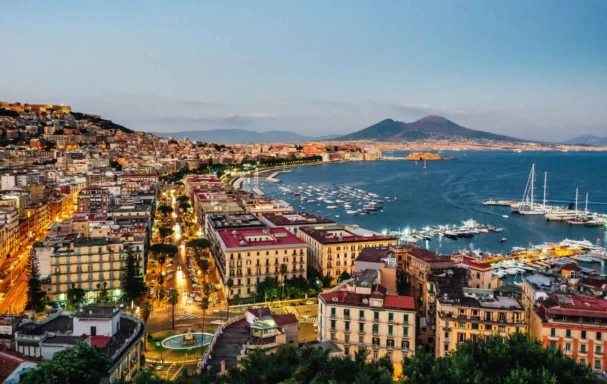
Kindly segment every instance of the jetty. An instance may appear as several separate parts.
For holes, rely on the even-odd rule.
[[[276,183],[281,181],[275,177],[282,173],[289,173],[293,171],[291,170],[282,170],[280,171],[276,171],[269,176],[264,179],[268,182]]]

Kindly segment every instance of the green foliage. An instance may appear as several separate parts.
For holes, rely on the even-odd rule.
[[[418,350],[412,359],[406,361],[403,365],[403,373],[408,379],[405,383],[412,384],[450,383],[457,384],[572,384],[581,383],[592,384],[602,382],[592,372],[588,366],[580,365],[559,350],[545,349],[539,341],[532,340],[525,334],[514,334],[505,340],[498,336],[490,337],[488,341],[466,342],[449,356],[441,358],[435,360],[429,353]]]
[[[137,265],[137,260],[131,251],[127,251],[125,264],[122,270],[120,281],[124,299],[129,301],[140,297],[145,290],[145,285],[139,268]]]
[[[158,209],[165,217],[173,213],[173,209],[171,206],[167,205],[160,205],[158,208]]]
[[[137,374],[133,379],[132,384],[167,384],[171,382],[156,375],[149,370],[143,370]]]
[[[173,235],[174,231],[172,228],[168,227],[161,227],[158,229],[160,237],[164,240],[168,237],[172,235]]]
[[[39,362],[36,368],[26,374],[21,383],[30,384],[41,384],[54,383],[69,384],[92,383],[99,383],[106,374],[111,364],[109,357],[103,351],[97,347],[92,347],[83,342],[75,345],[71,348],[55,353],[52,359]]]
[[[44,307],[44,301],[45,293],[42,289],[40,279],[39,264],[35,249],[33,249],[30,254],[30,275],[28,281],[27,303],[27,307],[36,311],[41,311]]]
[[[306,347],[300,351],[285,346],[273,354],[267,354],[261,350],[248,355],[242,362],[242,368],[232,368],[227,375],[218,375],[212,372],[207,372],[197,383],[220,384],[251,384],[255,383],[276,384],[302,384],[306,383],[319,384],[338,384],[342,383],[371,384],[385,384],[392,383],[392,365],[389,360],[382,358],[375,362],[366,361],[367,351],[362,351],[353,359],[348,358],[330,357],[328,352]]]
[[[338,279],[338,283],[339,282],[345,281],[351,279],[351,275],[347,272],[344,271],[340,276]]]
[[[182,202],[180,203],[179,204],[179,208],[183,211],[185,211],[191,208],[191,204],[190,204],[186,202]]]
[[[172,311],[172,329],[176,328],[175,327],[175,307],[177,304],[179,300],[179,293],[174,289],[170,289],[168,293],[167,299],[169,304],[171,305]]]
[[[176,201],[179,203],[185,203],[189,202],[189,197],[188,197],[184,195],[179,195],[181,196],[176,197]]]
[[[75,305],[76,304],[81,302],[84,297],[86,293],[85,293],[84,289],[76,287],[75,283],[72,283],[71,287],[68,289],[67,293],[67,297],[70,302]]]

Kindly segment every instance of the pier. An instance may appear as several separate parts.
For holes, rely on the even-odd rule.
[[[268,182],[276,183],[281,181],[275,177],[282,173],[289,173],[293,171],[289,170],[283,170],[281,171],[277,171],[273,173],[269,176],[264,179]]]

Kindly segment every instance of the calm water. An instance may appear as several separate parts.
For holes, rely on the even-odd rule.
[[[589,210],[607,213],[607,153],[577,152],[484,152],[444,152],[440,155],[456,157],[456,161],[428,162],[425,173],[422,162],[388,161],[333,164],[296,168],[290,173],[277,176],[283,182],[272,184],[259,179],[259,186],[267,195],[285,200],[293,204],[296,210],[303,205],[307,212],[330,217],[341,223],[356,224],[362,227],[378,231],[389,229],[414,229],[437,224],[458,224],[471,218],[481,223],[504,228],[504,233],[479,234],[472,238],[455,240],[434,238],[430,242],[417,243],[443,254],[466,248],[506,253],[514,246],[523,246],[563,240],[564,238],[607,242],[606,229],[571,225],[561,222],[547,222],[543,216],[522,216],[510,213],[510,207],[488,207],[481,204],[483,200],[514,199],[521,200],[532,163],[536,164],[537,179],[536,196],[542,198],[544,172],[548,172],[548,203],[556,205],[567,205],[575,200],[575,188],[580,190],[580,209],[584,208],[586,191],[589,193]],[[397,195],[397,201],[384,202],[384,211],[376,215],[349,216],[342,208],[327,210],[326,204],[306,203],[291,194],[284,194],[278,189],[281,185],[295,187],[305,185],[334,186],[350,186],[378,194],[382,200]],[[391,156],[403,156],[409,152],[385,153]],[[502,236],[509,240],[503,244],[499,242]],[[255,181],[250,179],[248,185],[252,186]]]

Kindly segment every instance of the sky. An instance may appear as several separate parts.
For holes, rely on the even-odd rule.
[[[287,130],[310,136],[350,133],[387,118],[409,122],[430,114],[441,115],[465,127],[530,139],[557,141],[583,134],[607,135],[607,0],[560,1],[526,0],[493,1],[317,0],[297,1],[110,0],[98,1],[76,0],[0,1],[0,34],[3,38],[0,59],[0,100],[70,104],[75,111],[95,113],[137,130],[167,132],[216,129]]]

